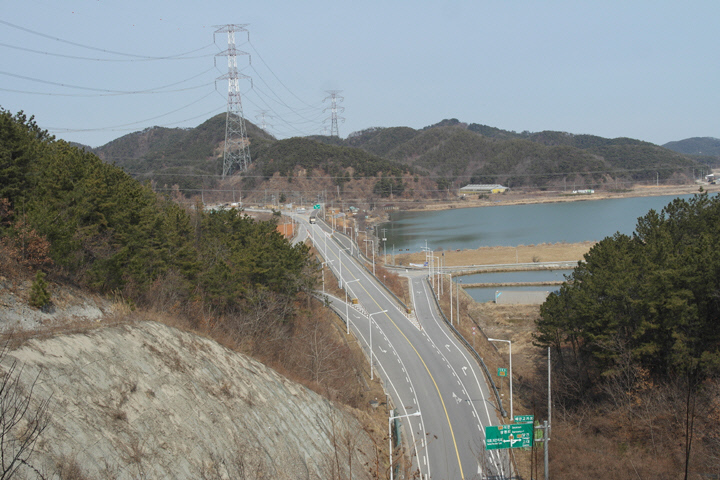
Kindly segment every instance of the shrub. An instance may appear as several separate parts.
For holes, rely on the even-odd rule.
[[[31,289],[29,302],[31,306],[38,308],[44,311],[50,306],[51,296],[48,290],[48,284],[45,279],[45,275],[42,271],[38,271],[32,284]]]

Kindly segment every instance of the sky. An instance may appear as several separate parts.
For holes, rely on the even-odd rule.
[[[341,90],[340,137],[371,127],[424,127],[448,118],[520,132],[552,130],[614,138],[628,137],[660,144],[692,137],[720,137],[717,115],[720,111],[717,21],[720,16],[720,1],[700,1],[456,0],[368,0],[358,1],[266,0],[253,2],[217,0],[123,0],[0,0],[0,107],[13,113],[23,110],[56,137],[96,147],[127,134],[154,126],[190,128],[227,109],[227,81],[218,78],[228,73],[227,57],[217,55],[229,47],[226,33],[214,33],[225,24],[246,25],[247,32],[234,35],[237,49],[248,54],[237,56],[239,71],[248,77],[240,81],[244,118],[262,127],[278,138],[330,133],[329,90]]]

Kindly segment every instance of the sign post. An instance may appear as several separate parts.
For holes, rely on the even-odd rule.
[[[515,423],[519,424],[526,423],[533,423],[534,421],[534,415],[515,415],[514,418]]]
[[[504,449],[511,448],[530,448],[533,438],[533,423],[522,423],[520,424],[515,424],[492,426],[485,427],[485,432],[486,450]]]

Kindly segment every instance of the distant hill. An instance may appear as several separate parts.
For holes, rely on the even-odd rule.
[[[628,138],[609,139],[590,135],[576,135],[565,132],[548,131],[519,133],[479,124],[465,124],[453,118],[418,130],[405,127],[373,128],[351,134],[344,144],[364,149],[416,168],[436,178],[440,188],[463,183],[502,183],[515,188],[522,187],[542,188],[571,179],[576,184],[598,185],[616,178],[632,181],[656,179],[656,174],[661,180],[691,171],[697,160],[650,143]]]
[[[222,159],[226,113],[216,115],[194,128],[176,128],[152,127],[123,136],[95,149],[94,153],[106,162],[117,165],[140,180],[153,180],[159,185],[178,185],[181,191],[193,192],[201,188],[209,188],[217,186],[217,180],[214,176],[222,174]],[[250,122],[246,122],[248,137],[254,146],[276,139]]]
[[[666,143],[663,147],[681,153],[688,155],[700,163],[712,167],[720,167],[720,139],[709,137],[694,137],[683,140]]]
[[[693,137],[687,139],[669,142],[663,145],[663,147],[674,151],[680,153],[691,155],[699,155],[720,156],[720,139],[711,137]]]
[[[385,188],[364,186],[359,195],[371,188],[382,195],[401,192],[405,188],[401,177],[413,176],[415,183],[407,194],[433,195],[469,183],[502,183],[514,188],[544,188],[572,181],[574,185],[595,187],[609,183],[692,178],[692,171],[707,161],[646,142],[623,137],[614,139],[552,131],[518,133],[475,123],[463,123],[456,119],[446,119],[418,130],[408,127],[375,127],[352,133],[345,139],[320,135],[277,140],[250,122],[246,121],[253,165],[242,183],[245,190],[258,189],[276,174],[291,182],[301,169],[309,177],[330,179],[318,186],[323,190],[330,187],[351,188],[362,179],[387,177]],[[217,175],[222,171],[222,148],[225,132],[225,114],[220,114],[192,129],[170,129],[154,127],[122,137],[95,150],[104,161],[114,163],[141,178],[152,179],[159,185],[178,185],[184,192],[218,186]],[[395,178],[392,188],[387,182],[390,177]]]

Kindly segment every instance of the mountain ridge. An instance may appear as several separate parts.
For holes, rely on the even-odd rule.
[[[572,178],[575,184],[594,188],[620,180],[624,183],[672,179],[690,181],[694,173],[713,163],[713,158],[695,157],[644,141],[623,137],[610,139],[592,135],[553,131],[515,132],[475,123],[466,123],[450,118],[420,129],[405,127],[374,127],[351,133],[346,139],[317,135],[279,140],[246,120],[252,163],[242,182],[242,187],[249,192],[259,188],[275,175],[288,178],[288,189],[294,176],[309,169],[333,180],[322,184],[322,188],[350,186],[360,179],[376,178],[374,191],[382,196],[385,191],[379,184],[382,177],[418,176],[426,179],[409,190],[403,189],[403,181],[397,180],[398,190],[428,197],[440,195],[451,187],[456,188],[468,183],[501,183],[513,188],[545,189]],[[151,180],[168,188],[174,185],[188,195],[203,189],[221,188],[218,177],[222,171],[225,114],[220,114],[191,129],[165,129],[154,127],[122,137],[94,150],[105,162],[112,162],[141,179]]]

